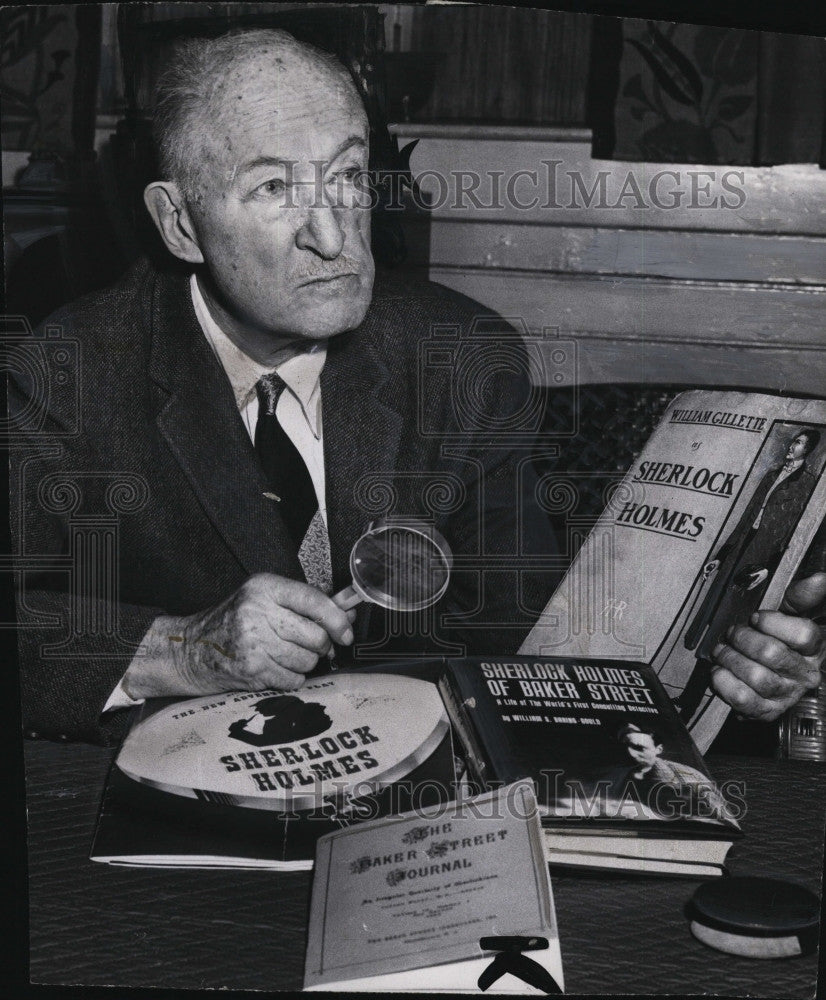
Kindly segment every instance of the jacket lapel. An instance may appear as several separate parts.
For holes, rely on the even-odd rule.
[[[327,359],[321,378],[328,528],[330,539],[335,591],[350,584],[349,556],[353,545],[377,514],[369,510],[370,477],[374,474],[383,478],[395,469],[403,420],[391,403],[393,395],[389,390],[390,374],[375,343],[376,331],[369,319],[356,331],[330,341]],[[360,608],[358,618],[359,630],[363,635],[369,623],[370,605]]]
[[[156,416],[157,426],[210,520],[248,573],[270,572],[299,579],[303,578],[293,543],[277,508],[277,503],[263,495],[268,489],[264,474],[236,406],[229,381],[200,328],[191,301],[188,279],[182,276],[159,275],[152,288],[150,377],[161,389],[161,404]]]

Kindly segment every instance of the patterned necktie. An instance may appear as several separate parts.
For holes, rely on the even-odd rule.
[[[272,491],[278,498],[280,512],[298,551],[298,557],[308,583],[328,594],[332,593],[332,576],[329,540],[311,477],[304,459],[281,425],[276,415],[277,402],[287,385],[277,373],[270,373],[259,380],[256,386],[259,408],[254,440],[254,445]]]

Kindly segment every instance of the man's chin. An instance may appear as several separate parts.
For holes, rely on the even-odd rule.
[[[319,308],[314,310],[308,315],[301,318],[301,322],[296,324],[296,328],[302,337],[315,340],[327,339],[352,330],[359,326],[363,320],[369,307],[370,300],[368,296],[362,301],[348,301],[345,307],[339,304],[334,308]]]

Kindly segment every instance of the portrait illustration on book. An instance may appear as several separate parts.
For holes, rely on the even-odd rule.
[[[622,723],[616,731],[616,763],[601,770],[592,780],[578,781],[567,780],[568,797],[557,804],[572,814],[597,819],[719,821],[726,817],[727,803],[712,779],[671,752],[658,728],[638,719]]]
[[[695,656],[695,663],[677,703],[686,720],[694,715],[708,686],[715,649],[733,626],[745,624],[760,606],[810,500],[826,462],[826,436],[820,427],[779,423],[768,437],[764,450],[768,458],[768,467],[755,462],[756,487],[738,517],[732,516],[733,527],[726,526],[722,541],[703,568],[699,586],[705,593],[687,622],[682,645]],[[826,552],[821,548],[820,557],[821,569],[826,568]],[[807,559],[807,572],[812,572],[811,559]]]

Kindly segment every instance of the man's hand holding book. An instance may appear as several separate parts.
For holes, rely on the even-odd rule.
[[[715,692],[743,716],[768,721],[776,719],[808,692],[818,687],[826,657],[826,641],[817,624],[805,616],[814,612],[826,599],[826,573],[816,573],[790,585],[780,611],[757,611],[752,616],[750,625],[733,625],[726,634],[726,641],[718,643],[713,652],[715,662],[711,682]]]

